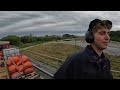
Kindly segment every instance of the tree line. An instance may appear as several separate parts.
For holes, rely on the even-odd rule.
[[[34,43],[37,42],[35,43],[40,42],[55,41],[63,39],[74,38],[76,37],[76,36],[68,34],[64,34],[63,36],[51,35],[52,36],[47,35],[43,36],[36,37],[38,36],[34,36],[31,34],[27,36],[23,36],[19,37],[21,36],[11,35],[1,38],[1,41],[9,41],[11,45],[18,46],[20,46],[24,44],[30,43]]]
[[[110,37],[112,41],[116,41],[120,42],[120,31],[119,30],[117,31],[111,31],[110,33]]]
[[[20,46],[24,44],[30,43],[34,43],[37,42],[35,43],[40,42],[55,41],[60,40],[67,39],[76,38],[80,38],[78,36],[67,34],[65,34],[61,36],[53,35],[49,36],[49,35],[42,36],[36,37],[38,36],[34,36],[31,34],[27,36],[23,36],[19,37],[21,36],[11,35],[1,38],[1,41],[9,41],[11,45]],[[112,41],[116,41],[120,42],[120,31],[119,30],[117,31],[111,31],[110,33],[110,37]]]

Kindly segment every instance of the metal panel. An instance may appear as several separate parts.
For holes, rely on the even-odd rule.
[[[8,57],[17,56],[15,55],[20,55],[19,50],[19,49],[14,48],[10,48],[8,49],[3,49],[3,55],[5,60],[9,59],[8,58]]]

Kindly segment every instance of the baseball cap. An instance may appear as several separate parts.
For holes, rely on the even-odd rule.
[[[92,20],[89,25],[89,29],[91,29],[92,30],[94,26],[96,26],[99,22],[102,26],[106,25],[110,30],[112,27],[112,22],[109,20],[102,20],[95,18],[97,19]]]

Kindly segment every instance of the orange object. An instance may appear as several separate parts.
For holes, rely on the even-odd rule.
[[[18,76],[25,74],[23,72],[17,73],[19,72],[16,72],[12,74],[11,77],[13,79],[17,79],[17,77],[20,77]]]
[[[20,65],[22,64],[22,60],[19,61],[15,64]],[[23,63],[24,63],[24,62],[23,61]]]
[[[29,61],[29,57],[24,55],[20,58],[25,62],[25,61]]]
[[[7,63],[8,66],[12,65],[12,63],[10,59],[8,59],[6,63]]]
[[[33,67],[30,67],[24,70],[24,74],[28,74],[33,72],[34,71]]]
[[[12,57],[8,58],[7,63],[8,66],[12,65],[12,60],[15,64],[20,61],[20,58],[16,56],[14,57]]]
[[[29,59],[27,56],[22,56],[19,62],[17,62],[17,65],[21,65],[23,61],[23,63],[24,63],[30,60]]]
[[[0,56],[0,60],[2,57],[3,56]]]
[[[2,53],[0,53],[0,56],[2,56]]]
[[[19,55],[17,55],[15,56],[21,58],[21,56]]]
[[[15,65],[12,65],[8,67],[8,70],[10,74],[12,74],[16,72],[17,70]]]
[[[10,59],[14,61],[13,62],[17,63],[19,60],[20,62],[20,58],[16,56],[14,57],[13,57]]]
[[[29,61],[28,61],[24,63],[24,70],[30,67],[32,67],[32,63]]]
[[[23,71],[24,67],[23,65],[19,65],[18,67],[19,71]]]

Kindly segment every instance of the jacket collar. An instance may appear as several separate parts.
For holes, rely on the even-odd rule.
[[[87,45],[85,49],[86,53],[87,51],[87,56],[90,62],[96,62],[101,58],[101,59],[105,59],[105,56],[103,52],[102,51],[101,57],[99,56],[92,47],[91,45]]]

